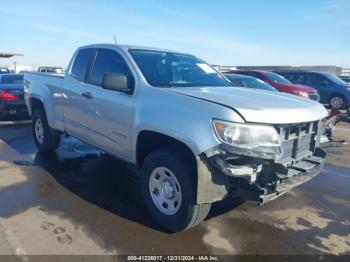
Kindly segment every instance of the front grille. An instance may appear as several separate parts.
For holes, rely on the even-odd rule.
[[[318,93],[314,92],[316,93],[310,93],[309,96],[310,99],[315,101],[319,101],[320,98]]]
[[[303,158],[313,155],[315,149],[318,145],[319,141],[319,136],[320,124],[319,120],[314,122],[303,123],[287,125],[283,125],[275,126],[278,132],[282,143],[282,147],[283,153],[281,158],[278,162],[289,163],[293,163],[298,161]]]

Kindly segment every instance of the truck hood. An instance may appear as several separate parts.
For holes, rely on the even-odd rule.
[[[232,109],[238,112],[243,117],[246,122],[273,124],[283,124],[307,122],[319,120],[325,118],[328,114],[325,108],[317,102],[304,98],[300,98],[296,96],[283,93],[264,91],[244,88],[234,87],[183,87],[179,88],[173,88],[167,89],[171,92],[218,104]]]

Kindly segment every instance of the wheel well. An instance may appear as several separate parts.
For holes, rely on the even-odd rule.
[[[196,158],[191,149],[187,145],[180,141],[169,136],[161,134],[156,132],[150,131],[143,131],[138,135],[136,151],[136,155],[137,165],[141,166],[146,156],[153,151],[159,149],[169,148],[173,148],[177,152],[181,152],[181,156],[190,164],[192,168],[197,168]]]
[[[39,99],[35,98],[31,98],[30,101],[31,109],[31,113],[32,115],[34,111],[37,110],[42,110],[45,114],[45,109],[43,104]]]

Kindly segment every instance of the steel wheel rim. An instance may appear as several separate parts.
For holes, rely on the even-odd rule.
[[[35,123],[35,134],[37,141],[41,144],[43,143],[44,137],[44,130],[43,125],[41,119],[37,119]]]
[[[343,100],[342,98],[337,96],[338,97],[333,97],[331,101],[331,106],[337,109],[341,108],[343,105]]]
[[[168,168],[164,167],[158,167],[153,170],[150,176],[149,181],[149,191],[153,202],[159,211],[166,215],[173,215],[177,213],[180,208],[181,204],[182,197],[181,188],[179,183],[175,175]]]

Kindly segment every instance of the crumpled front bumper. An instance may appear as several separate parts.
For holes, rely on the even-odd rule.
[[[255,165],[241,165],[239,166],[230,164],[219,155],[213,157],[213,163],[221,172],[223,174],[229,177],[230,189],[230,193],[243,199],[249,201],[254,201],[261,205],[279,197],[293,188],[306,182],[321,172],[326,154],[322,149],[317,148],[314,154],[287,165],[273,162],[256,162]]]

